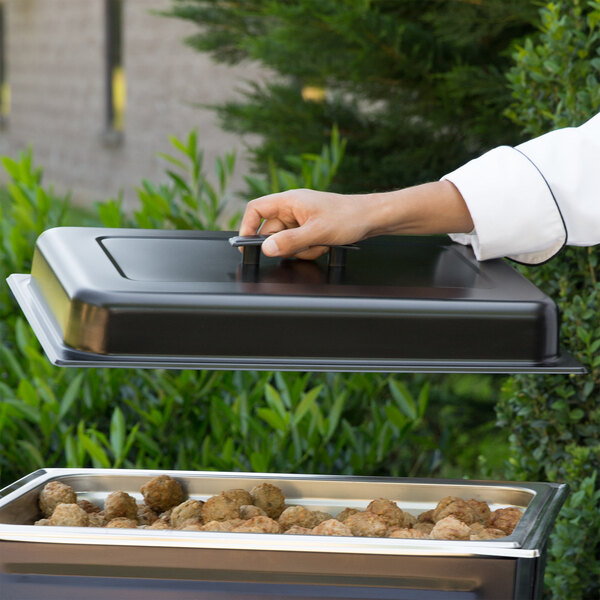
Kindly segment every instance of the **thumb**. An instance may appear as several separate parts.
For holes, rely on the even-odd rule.
[[[291,229],[283,230],[268,237],[262,244],[262,250],[265,255],[273,257],[278,256],[292,256],[305,249],[311,246],[318,245],[316,237],[313,228],[307,225]]]

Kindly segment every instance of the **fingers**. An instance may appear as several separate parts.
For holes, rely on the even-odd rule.
[[[311,201],[313,195],[319,193],[308,190],[294,190],[286,192],[276,193],[253,200],[248,203],[239,231],[240,236],[257,234],[258,230],[261,234],[271,236],[262,244],[262,251],[266,256],[277,257],[296,257],[310,260],[316,258],[327,251],[326,245],[332,242],[323,230],[322,219],[315,216],[318,210]]]
[[[240,236],[253,235],[257,233],[263,219],[278,219],[284,211],[288,210],[289,199],[286,198],[285,193],[279,193],[266,196],[253,200],[248,203],[240,226],[239,233]]]
[[[263,235],[270,235],[276,233],[280,231],[288,228],[288,225],[278,218],[265,220],[260,228],[259,233]],[[298,226],[296,224],[292,226]]]
[[[283,230],[273,234],[262,244],[262,250],[265,255],[273,257],[276,256],[288,257],[307,252],[307,250],[318,245],[322,245],[323,241],[318,239],[316,228],[310,224],[306,224],[296,228]]]
[[[247,205],[239,230],[239,236],[255,235],[258,230],[263,218],[259,211],[257,210],[249,204]]]
[[[295,258],[306,260],[314,260],[321,256],[329,251],[329,246],[314,246],[306,250],[302,251],[295,255]]]

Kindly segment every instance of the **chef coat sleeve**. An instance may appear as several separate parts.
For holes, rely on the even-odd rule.
[[[479,261],[503,256],[528,264],[538,264],[551,258],[565,245],[586,246],[600,243],[600,114],[579,127],[556,130],[515,147],[502,146],[492,150],[443,177],[453,183],[462,195],[469,209],[474,225],[473,231],[468,234],[451,234],[452,240],[465,244],[471,244]]]

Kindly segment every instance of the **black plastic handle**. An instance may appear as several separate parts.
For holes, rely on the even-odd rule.
[[[258,265],[260,261],[260,248],[262,244],[269,236],[257,234],[256,235],[240,236],[236,236],[229,238],[229,243],[234,247],[243,247],[242,265]],[[360,248],[355,244],[347,244],[349,245],[330,246],[328,265],[329,269],[342,269],[345,267],[346,255],[346,250],[357,250]]]

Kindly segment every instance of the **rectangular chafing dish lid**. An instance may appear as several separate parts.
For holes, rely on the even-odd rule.
[[[233,232],[217,232],[87,228],[56,228],[43,233],[37,241],[31,275],[12,275],[8,282],[53,363],[77,366],[107,366],[354,371],[391,371],[584,372],[581,366],[558,349],[558,313],[554,302],[502,260],[478,262],[470,249],[439,238],[380,237],[359,243],[359,250],[347,253],[345,268],[328,268],[326,257],[314,261],[282,260],[262,257],[259,266],[242,266],[241,253],[227,242]]]

